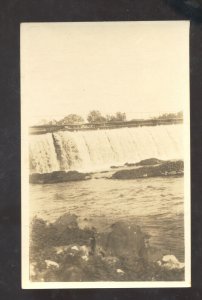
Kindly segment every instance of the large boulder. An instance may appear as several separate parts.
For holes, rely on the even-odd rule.
[[[60,182],[77,181],[90,179],[89,173],[82,173],[75,171],[71,171],[67,172],[63,171],[55,171],[51,173],[42,173],[44,174],[38,173],[34,173],[29,176],[29,179],[30,183],[35,184],[58,183]]]
[[[56,227],[58,232],[62,232],[68,228],[70,229],[71,228],[78,228],[77,220],[77,216],[74,214],[66,213],[62,215],[53,223],[55,227]]]
[[[124,221],[120,221],[115,223],[111,226],[111,230],[106,236],[104,248],[106,249],[106,253],[107,253],[112,256],[125,258],[128,257],[138,258],[139,257],[144,257],[144,256],[146,252],[145,241],[148,237],[148,236],[141,231],[140,227],[136,225],[132,225]]]

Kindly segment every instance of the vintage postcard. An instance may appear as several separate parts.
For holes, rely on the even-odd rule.
[[[46,23],[21,23],[21,133],[22,155],[22,287],[26,289],[41,288],[108,288],[187,287],[191,286],[190,235],[190,131],[189,108],[189,21],[147,21],[143,22],[92,22]]]

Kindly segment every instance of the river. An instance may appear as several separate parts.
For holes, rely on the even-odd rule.
[[[174,255],[181,261],[184,261],[184,222],[183,177],[171,177],[163,178],[160,177],[156,178],[129,180],[113,180],[101,178],[84,181],[52,184],[36,185],[30,185],[30,218],[37,216],[47,221],[52,222],[63,214],[67,212],[78,215],[81,226],[92,224],[101,231],[106,229],[109,225],[118,220],[130,220],[137,223],[144,231],[150,235],[150,245],[165,250]]]

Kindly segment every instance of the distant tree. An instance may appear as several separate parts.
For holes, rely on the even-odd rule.
[[[125,113],[117,112],[116,115],[115,119],[116,117],[116,121],[126,121],[126,114]]]
[[[114,122],[118,121],[121,122],[126,121],[126,114],[124,113],[118,112],[114,115],[107,115],[106,118],[107,122]]]
[[[114,119],[116,119],[114,115],[106,115],[106,118],[107,122],[112,122],[116,120]]]
[[[105,122],[106,120],[106,118],[105,117],[101,115],[100,111],[94,110],[92,111],[90,111],[87,117],[88,122],[90,123],[94,123],[98,122],[96,123]]]
[[[65,117],[57,123],[60,125],[75,124],[83,123],[84,121],[84,119],[80,116],[76,114],[70,114],[66,116]]]
[[[177,113],[166,113],[160,115],[160,116],[153,118],[156,119],[161,119],[166,120],[170,119],[183,118],[183,112],[181,111]]]

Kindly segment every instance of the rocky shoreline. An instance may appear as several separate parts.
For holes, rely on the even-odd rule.
[[[135,223],[124,221],[118,221],[112,224],[103,232],[99,231],[89,223],[87,227],[81,227],[76,215],[64,214],[52,223],[48,223],[41,219],[36,218],[32,219],[31,228],[30,261],[30,279],[33,281],[57,281],[55,282],[70,281],[177,281],[184,280],[184,264],[178,260],[175,256],[160,249],[152,248],[149,243],[150,236],[142,231],[140,227]]]
[[[33,184],[44,184],[64,182],[87,180],[94,178],[121,179],[131,179],[144,178],[164,176],[183,176],[184,172],[184,164],[182,160],[166,161],[161,160],[154,158],[149,158],[141,161],[137,163],[127,163],[123,166],[111,166],[111,171],[108,170],[94,173],[83,173],[76,171],[67,171],[69,172],[61,171],[55,171],[51,173],[36,173],[30,174],[29,178],[29,182]],[[101,176],[100,174],[106,174]],[[108,173],[108,176],[105,175]]]
[[[183,161],[179,160],[178,161],[174,161],[162,162],[160,164],[156,165],[148,165],[141,167],[133,169],[126,170],[122,170],[115,172],[112,176],[113,179],[129,179],[146,178],[150,177],[169,176],[182,176],[184,173],[184,165]]]

